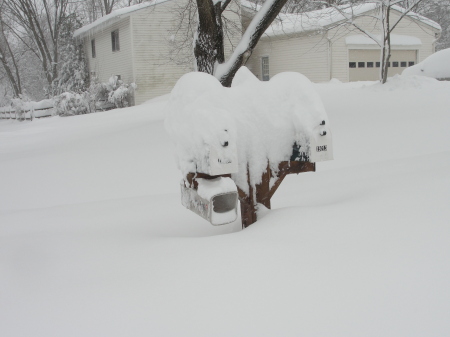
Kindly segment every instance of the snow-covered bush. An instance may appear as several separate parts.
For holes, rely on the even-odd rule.
[[[103,110],[111,109],[112,107],[121,108],[130,106],[132,103],[134,90],[136,87],[135,83],[127,84],[117,78],[117,76],[112,76],[107,83],[100,83],[93,79],[88,89],[80,93],[72,92],[66,92],[54,97],[55,106],[57,110],[58,115],[68,116],[73,115],[85,114],[94,112],[98,109]]]
[[[125,83],[116,76],[112,76],[104,87],[108,94],[108,101],[113,104],[117,108],[129,107],[132,103],[134,91],[136,87],[135,83],[127,84]]]
[[[29,100],[28,98],[20,94],[18,98],[12,98],[11,101],[11,105],[16,114],[18,120],[25,120],[26,116],[26,104]]]
[[[57,114],[63,116],[69,116],[73,115],[86,114],[92,112],[89,94],[90,93],[86,92],[79,94],[71,92],[66,92],[54,97],[54,105],[57,110]]]

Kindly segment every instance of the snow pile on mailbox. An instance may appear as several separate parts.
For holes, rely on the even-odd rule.
[[[278,171],[278,163],[291,160],[294,145],[304,153],[306,160],[313,161],[306,154],[319,133],[329,133],[329,121],[320,98],[306,77],[298,73],[280,73],[267,82],[260,81],[245,67],[241,67],[235,77],[231,88],[224,88],[213,76],[203,73],[189,73],[180,78],[173,90],[167,107],[166,128],[176,145],[178,166],[184,177],[190,172],[196,172],[214,175],[230,173],[237,186],[247,193],[248,188],[247,179],[249,171],[251,186],[259,183],[263,172],[267,169],[268,162],[274,172]],[[229,165],[228,169],[222,173],[215,169],[211,169],[217,162]]]

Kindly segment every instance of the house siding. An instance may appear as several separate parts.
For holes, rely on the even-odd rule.
[[[328,61],[328,42],[322,33],[316,32],[307,35],[267,37],[263,37],[258,43],[246,65],[260,80],[261,78],[261,59],[264,55],[269,57],[269,73],[271,77],[281,72],[292,71],[301,73],[314,82],[321,82],[329,80]]]
[[[122,80],[128,83],[133,82],[133,74],[132,57],[130,35],[130,21],[128,17],[107,27],[101,31],[84,38],[85,47],[90,73],[94,72],[100,82],[107,82],[112,75],[121,75]],[[111,32],[118,29],[119,31],[119,38],[120,50],[112,52]],[[96,58],[92,58],[91,40],[95,39]]]
[[[135,74],[135,80],[138,87],[135,94],[135,103],[139,104],[149,99],[169,93],[179,78],[184,74],[192,70],[192,67],[177,65],[170,60],[170,39],[174,26],[174,15],[173,11],[176,4],[175,0],[156,5],[136,12],[132,16],[132,26],[133,46]]]
[[[180,2],[173,1],[169,1],[164,3],[135,12],[132,16],[132,28],[133,48],[135,75],[135,80],[138,86],[135,95],[135,103],[139,104],[149,99],[169,93],[180,77],[186,73],[194,70],[194,64],[183,65],[177,64],[172,60],[171,49],[171,37],[177,24],[175,11],[181,7]],[[234,22],[238,32],[226,37],[224,45],[225,51],[225,56],[229,57],[239,41],[241,34],[239,12],[240,8],[235,2],[231,2],[229,10],[224,13],[226,17]]]

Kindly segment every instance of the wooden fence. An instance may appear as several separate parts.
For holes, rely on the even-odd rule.
[[[25,102],[22,111],[17,111],[13,106],[0,107],[0,119],[5,119],[28,120],[32,120],[35,118],[39,118],[52,116],[56,115],[56,110],[53,105],[53,101],[49,99],[36,102]]]

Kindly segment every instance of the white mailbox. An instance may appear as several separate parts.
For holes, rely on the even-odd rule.
[[[333,150],[332,137],[331,130],[325,125],[325,121],[322,121],[322,123],[314,128],[310,136],[308,144],[302,146],[296,143],[295,143],[293,147],[293,151],[290,161],[306,161],[314,163],[317,162],[331,160],[333,159]]]
[[[238,198],[237,187],[231,178],[221,177],[211,179],[196,179],[197,189],[194,186],[188,187],[184,181],[181,183],[181,199],[182,205],[199,215],[208,221],[213,225],[222,225],[230,223],[237,219],[237,204]]]
[[[210,146],[209,155],[209,163],[208,168],[206,173],[212,176],[216,176],[234,173],[238,173],[238,166],[237,151],[236,146],[229,146],[227,141],[223,143],[222,148],[218,148],[215,146]]]
[[[314,129],[310,141],[310,153],[309,157],[311,162],[318,162],[322,161],[333,160],[333,149],[331,129],[327,128],[324,121]]]

